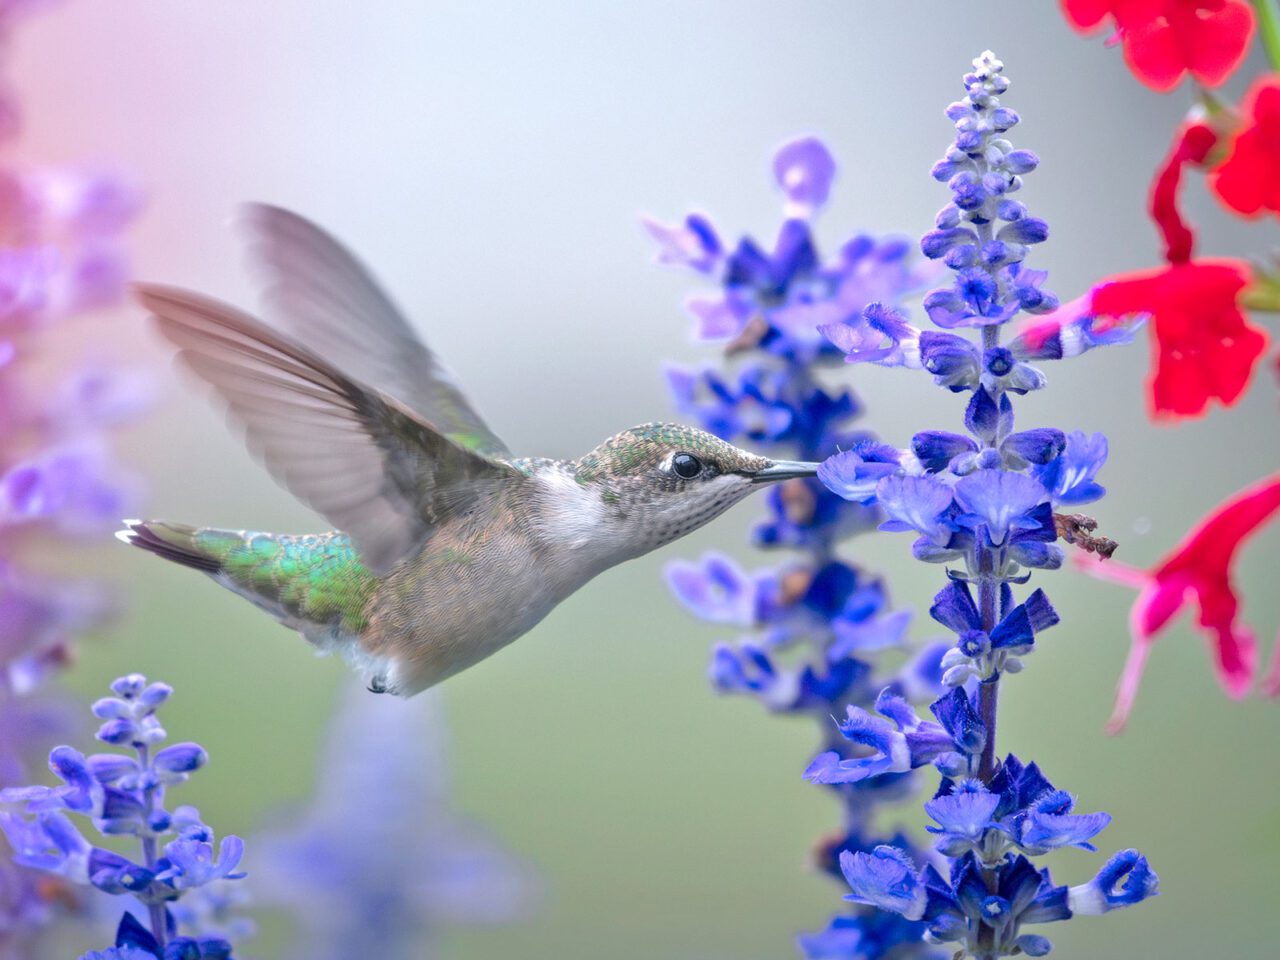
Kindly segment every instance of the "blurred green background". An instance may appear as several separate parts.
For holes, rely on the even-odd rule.
[[[780,205],[767,169],[773,147],[793,134],[820,133],[842,163],[833,201],[818,226],[829,247],[857,229],[920,234],[947,197],[927,172],[950,138],[943,112],[972,56],[992,47],[1014,83],[1006,102],[1024,116],[1016,141],[1044,158],[1024,197],[1054,232],[1033,257],[1065,300],[1103,274],[1154,264],[1157,242],[1142,213],[1147,180],[1188,102],[1183,92],[1159,97],[1135,83],[1117,51],[1069,32],[1053,3],[987,5],[935,2],[471,3],[133,0],[127,4],[69,3],[32,22],[15,39],[11,72],[27,111],[22,156],[34,164],[96,160],[137,178],[149,205],[133,233],[138,276],[197,287],[248,305],[250,292],[225,223],[236,202],[256,198],[294,207],[334,231],[369,259],[499,432],[520,452],[573,457],[621,427],[670,414],[658,364],[716,358],[687,339],[686,277],[653,268],[637,214],[672,218],[698,206],[725,232],[773,238]],[[458,803],[541,871],[544,902],[529,920],[502,929],[448,933],[449,957],[766,959],[793,955],[793,934],[822,927],[844,892],[806,870],[807,848],[834,823],[834,805],[799,777],[815,744],[814,730],[710,693],[703,670],[716,631],[688,619],[665,594],[662,564],[715,547],[759,563],[742,544],[758,504],[749,503],[687,540],[602,576],[514,646],[444,685]],[[1060,957],[1273,958],[1280,925],[1273,899],[1280,880],[1280,710],[1271,702],[1229,703],[1212,679],[1207,651],[1185,621],[1157,645],[1129,732],[1111,739],[1101,731],[1127,644],[1127,591],[1066,572],[1041,578],[1065,619],[1002,697],[1001,747],[1035,759],[1087,809],[1114,813],[1102,850],[1139,846],[1162,876],[1162,896],[1141,908],[1050,929]],[[73,559],[115,580],[132,608],[117,628],[87,644],[67,683],[89,698],[120,672],[139,670],[175,685],[168,730],[206,744],[213,760],[188,793],[219,831],[252,834],[273,809],[308,796],[320,737],[338,685],[354,682],[339,662],[312,658],[301,641],[202,578],[106,542]],[[1022,423],[1106,431],[1113,445],[1097,516],[1127,562],[1150,565],[1212,504],[1276,468],[1280,448],[1275,379],[1264,371],[1238,407],[1180,427],[1151,426],[1144,414],[1142,343],[1050,367],[1051,389],[1018,405]],[[95,347],[153,370],[164,392],[158,412],[122,439],[123,454],[150,477],[149,515],[212,525],[306,531],[320,524],[258,469],[193,386],[177,378],[137,310],[121,310],[88,335]],[[956,428],[960,403],[899,370],[849,369],[875,430],[899,445],[919,428]],[[1280,528],[1272,527],[1246,551],[1239,571],[1246,616],[1269,651],[1279,627]],[[897,602],[922,607],[939,585],[939,569],[912,564],[905,536],[861,538],[847,553],[889,577]],[[1211,205],[1197,177],[1186,192],[1207,254],[1257,254],[1280,241],[1275,225],[1232,222]],[[1083,882],[1102,860],[1075,850],[1051,860],[1060,882]],[[270,919],[249,954],[274,957],[287,926]],[[919,830],[924,814],[912,805],[900,822]]]

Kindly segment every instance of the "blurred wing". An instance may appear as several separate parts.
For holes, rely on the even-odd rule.
[[[269,316],[333,364],[405,403],[458,444],[497,457],[510,457],[509,450],[476,413],[447,370],[416,335],[410,325],[355,257],[326,232],[294,213],[270,205],[252,204],[245,206],[244,221],[249,230],[251,261],[264,280],[263,298]]]
[[[136,289],[142,304],[155,315],[160,331],[180,348],[180,358],[199,376],[214,386],[245,430],[248,446],[282,485],[349,535],[370,569],[380,575],[417,550],[438,522],[473,503],[493,483],[522,476],[513,468],[455,444],[394,399],[351,380],[315,354],[232,307],[183,289],[143,284]]]

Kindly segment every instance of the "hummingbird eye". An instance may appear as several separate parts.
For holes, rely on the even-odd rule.
[[[688,453],[677,453],[672,459],[671,468],[677,477],[687,480],[694,479],[702,473],[703,467],[702,462],[696,457]]]

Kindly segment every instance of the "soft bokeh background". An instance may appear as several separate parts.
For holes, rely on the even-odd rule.
[[[71,2],[30,23],[15,39],[10,69],[27,112],[20,152],[34,163],[99,160],[138,178],[150,201],[133,235],[139,277],[190,285],[248,305],[250,292],[226,221],[237,202],[257,198],[296,208],[345,238],[370,261],[512,447],[535,454],[575,456],[619,428],[670,413],[658,369],[663,358],[713,359],[687,338],[686,277],[654,268],[636,215],[676,216],[697,205],[725,229],[772,236],[780,206],[767,170],[773,146],[798,132],[824,135],[843,167],[821,229],[829,244],[857,229],[921,233],[946,194],[926,173],[950,138],[943,111],[970,59],[988,46],[1004,59],[1014,86],[1005,101],[1025,117],[1017,139],[1045,159],[1025,197],[1054,233],[1033,255],[1065,300],[1101,274],[1153,264],[1157,244],[1141,213],[1146,182],[1186,104],[1185,95],[1156,96],[1133,81],[1116,50],[1071,34],[1050,2],[996,5],[880,2],[392,2],[132,0],[123,4]],[[799,778],[813,746],[813,732],[711,694],[702,674],[713,635],[678,611],[659,579],[663,562],[714,547],[738,552],[755,508],[749,504],[688,540],[600,577],[519,643],[445,685],[458,803],[543,871],[544,909],[515,927],[449,935],[452,957],[770,958],[792,956],[795,931],[820,927],[843,892],[805,870],[806,848],[834,822],[828,798]],[[1105,847],[1139,846],[1162,874],[1162,896],[1139,909],[1052,929],[1060,957],[1270,958],[1280,931],[1274,896],[1280,876],[1280,704],[1225,701],[1210,674],[1206,651],[1185,622],[1158,645],[1130,732],[1110,739],[1101,730],[1126,644],[1127,592],[1065,573],[1044,580],[1065,618],[1002,699],[1001,746],[1035,758],[1087,808],[1113,812]],[[346,673],[234,597],[188,572],[106,543],[75,561],[107,570],[134,604],[131,616],[84,651],[68,682],[89,697],[120,671],[142,670],[177,687],[168,729],[207,744],[214,762],[192,787],[210,824],[250,835],[273,809],[309,794],[321,728]],[[1276,383],[1263,374],[1239,407],[1178,428],[1150,426],[1144,415],[1145,347],[1138,344],[1051,368],[1051,389],[1019,405],[1024,422],[1104,431],[1113,439],[1107,498],[1095,512],[1130,563],[1151,563],[1211,504],[1275,468],[1280,456]],[[265,477],[193,386],[176,378],[138,311],[121,311],[94,334],[100,348],[153,367],[167,394],[159,413],[125,439],[124,453],[152,477],[151,515],[208,524],[305,531],[320,523]],[[921,427],[952,428],[961,416],[957,400],[898,370],[850,369],[876,430],[899,445]],[[1249,548],[1241,570],[1247,617],[1269,647],[1280,623],[1275,584],[1280,528]],[[940,570],[911,564],[906,536],[861,539],[856,558],[890,575],[898,601],[922,605],[937,588]],[[1196,180],[1187,192],[1207,252],[1244,255],[1280,243],[1274,224],[1244,225],[1218,213]],[[1082,882],[1102,860],[1076,851],[1056,858],[1060,881]],[[275,957],[285,925],[270,921],[250,954]]]

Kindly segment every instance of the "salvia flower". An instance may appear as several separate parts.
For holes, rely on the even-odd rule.
[[[749,239],[726,251],[702,218],[694,214],[673,228],[648,227],[661,244],[660,261],[679,263],[721,281],[722,294],[690,302],[705,338],[727,340],[727,355],[737,360],[736,370],[669,368],[667,378],[680,410],[725,439],[743,439],[781,459],[820,460],[840,450],[851,465],[847,487],[835,493],[816,480],[791,480],[771,489],[766,499],[767,516],[751,533],[756,547],[800,551],[775,567],[748,571],[722,553],[668,565],[670,590],[696,617],[743,630],[739,640],[714,646],[709,673],[717,691],[753,696],[772,712],[813,716],[821,728],[826,749],[813,768],[812,779],[829,786],[843,813],[841,828],[815,854],[819,866],[838,880],[840,854],[886,842],[872,827],[877,806],[901,800],[913,790],[912,768],[927,762],[929,738],[952,747],[937,723],[917,720],[906,701],[927,699],[939,692],[941,643],[916,651],[895,671],[879,667],[880,653],[907,648],[908,612],[891,609],[884,582],[838,557],[839,543],[884,519],[874,504],[877,481],[900,470],[901,453],[854,427],[861,408],[850,390],[831,391],[818,382],[815,365],[851,353],[887,365],[919,366],[919,333],[892,308],[925,278],[906,241],[853,237],[830,259],[816,252],[808,223],[828,197],[836,163],[819,140],[804,137],[783,145],[774,157],[774,173],[786,200],[786,222],[771,253]],[[921,924],[862,908],[797,941],[808,958],[926,957]],[[848,719],[836,736],[827,718],[847,707]],[[886,685],[893,690],[878,702],[884,721],[865,712]],[[832,345],[821,332],[830,329],[849,334]]]
[[[119,927],[115,946],[103,955],[128,957],[136,953],[163,960],[175,958],[230,958],[230,945],[219,936],[175,937],[170,904],[196,888],[246,876],[239,868],[244,846],[238,837],[226,836],[218,840],[193,806],[180,806],[170,811],[166,806],[167,792],[206,764],[208,753],[196,743],[164,744],[168,737],[156,712],[173,694],[168,684],[148,682],[141,674],[130,674],[112,682],[112,695],[93,703],[93,713],[102,721],[96,737],[106,744],[128,748],[132,753],[104,753],[87,756],[66,745],[55,748],[49,756],[49,768],[61,782],[58,786],[10,787],[0,791],[0,804],[21,805],[26,813],[0,812],[0,827],[7,837],[16,863],[115,895],[131,897],[148,911],[149,925],[144,926],[126,910]],[[89,843],[70,817],[71,813],[89,819],[102,836],[136,838],[139,853],[127,855]]]
[[[1106,492],[1096,478],[1109,453],[1105,436],[1048,427],[1016,428],[1013,398],[1045,386],[1046,378],[1026,361],[1072,357],[1125,336],[1109,337],[1077,303],[1062,309],[1063,316],[1042,316],[1002,346],[1002,326],[1018,315],[1056,313],[1058,303],[1041,286],[1045,274],[1025,267],[1027,248],[1049,232],[1010,197],[1036,160],[1002,137],[1018,120],[999,100],[1008,87],[1002,64],[987,52],[964,79],[966,99],[947,110],[957,129],[954,145],[932,173],[952,190],[952,200],[920,245],[927,256],[942,258],[955,273],[955,283],[925,298],[931,320],[945,332],[933,333],[885,323],[882,309],[868,309],[860,325],[877,327],[921,362],[894,364],[924,370],[945,390],[967,396],[961,433],[931,429],[915,434],[908,449],[868,459],[852,449],[824,461],[818,476],[835,494],[883,511],[881,529],[911,533],[918,560],[948,564],[947,583],[935,597],[929,613],[956,638],[939,663],[946,692],[930,705],[936,722],[923,719],[890,687],[875,702],[883,720],[852,704],[836,731],[854,747],[846,754],[830,750],[816,756],[805,776],[819,783],[854,784],[874,775],[899,774],[931,764],[942,774],[941,785],[925,807],[942,865],[894,844],[841,852],[839,864],[853,900],[923,924],[928,942],[959,945],[958,957],[1044,956],[1052,945],[1031,926],[1131,905],[1157,893],[1157,878],[1134,850],[1117,854],[1091,882],[1068,889],[1029,859],[1066,846],[1094,850],[1093,841],[1111,820],[1107,813],[1077,813],[1074,796],[1052,785],[1035,764],[996,754],[998,688],[1003,677],[1021,672],[1044,632],[1060,621],[1043,589],[1015,594],[1037,572],[1062,565],[1059,529],[1091,520],[1059,514],[1060,507],[1096,501]],[[859,321],[824,331],[843,348],[860,340]],[[847,359],[878,362],[874,352],[850,350]],[[979,340],[961,335],[966,327],[979,327]]]

